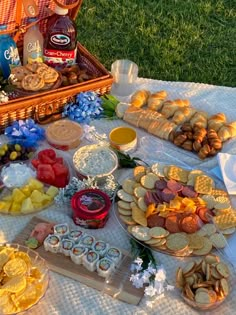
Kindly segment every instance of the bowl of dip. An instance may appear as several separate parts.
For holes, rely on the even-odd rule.
[[[120,126],[121,127],[113,128],[109,135],[110,146],[114,148],[125,153],[131,152],[135,150],[137,145],[137,134],[134,128],[124,126]]]
[[[87,178],[88,176],[93,177],[105,177],[113,173],[117,169],[118,165],[118,158],[115,152],[108,147],[103,145],[91,144],[93,145],[87,145],[80,148],[74,153],[73,158],[73,165],[77,174],[78,178]]]

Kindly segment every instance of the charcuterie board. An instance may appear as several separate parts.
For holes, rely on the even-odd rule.
[[[160,163],[156,163],[150,167],[138,166],[133,170],[133,175],[123,180],[122,188],[116,193],[120,200],[114,206],[116,216],[122,227],[133,237],[144,245],[156,250],[170,255],[179,256],[192,256],[205,255],[209,253],[214,249],[224,249],[227,245],[226,237],[235,233],[236,222],[235,211],[231,206],[229,197],[222,184],[217,181],[210,175],[200,170],[188,170],[175,165],[169,165]]]
[[[71,278],[100,291],[120,300],[131,304],[138,305],[143,296],[144,292],[143,289],[138,289],[133,286],[129,279],[131,274],[130,271],[130,266],[132,262],[132,259],[126,251],[122,251],[123,256],[121,262],[107,279],[102,278],[95,272],[91,272],[82,265],[77,265],[68,257],[60,253],[55,254],[45,250],[42,245],[35,250],[45,259],[50,270]],[[14,240],[14,242],[25,246],[25,241],[28,239],[31,232],[37,224],[42,222],[49,223],[49,221],[43,218],[34,216],[22,231],[18,234]]]

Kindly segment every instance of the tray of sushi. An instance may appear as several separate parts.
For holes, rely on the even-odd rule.
[[[143,289],[136,289],[129,280],[131,274],[130,269],[132,258],[129,253],[103,240],[95,238],[84,230],[72,227],[65,223],[50,222],[44,218],[34,216],[24,229],[17,235],[14,241],[25,246],[38,229],[37,228],[41,226],[50,224],[50,233],[44,239],[40,239],[41,229],[38,233],[40,242],[36,245],[34,250],[38,252],[47,262],[49,269],[78,281],[91,287],[108,294],[118,299],[131,304],[137,305],[143,296]]]

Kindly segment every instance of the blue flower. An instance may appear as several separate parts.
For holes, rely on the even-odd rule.
[[[30,119],[14,121],[10,126],[5,129],[5,134],[10,140],[13,144],[17,143],[25,147],[29,147],[36,146],[38,141],[43,140],[45,136],[45,130],[36,124],[33,119],[29,118]]]
[[[101,118],[100,117],[103,110],[103,109],[101,105],[102,104],[102,100],[100,98],[96,93],[92,91],[87,91],[89,92],[83,92],[75,96],[75,98],[74,102],[70,102],[65,105],[62,115],[63,117],[67,117],[72,120],[76,121],[79,123],[87,123],[87,124],[93,119]]]

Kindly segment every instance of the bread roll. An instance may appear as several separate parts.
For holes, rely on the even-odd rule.
[[[218,113],[212,116],[208,119],[208,129],[215,129],[213,130],[218,131],[226,122],[226,117],[224,113]]]
[[[224,125],[219,129],[218,134],[219,139],[223,142],[224,142],[231,138],[236,136],[236,129],[234,121],[233,123],[228,124]]]
[[[207,128],[207,122],[208,114],[206,112],[202,111],[197,111],[190,120],[190,125],[193,127],[200,127]]]
[[[154,93],[149,96],[147,103],[148,108],[155,111],[159,111],[161,108],[165,99],[167,96],[167,92],[163,90]]]
[[[176,124],[179,125],[184,123],[190,120],[192,116],[196,113],[196,109],[189,107],[182,107],[184,108],[179,108],[174,114],[174,115],[171,120]]]
[[[132,106],[140,108],[141,107],[147,104],[147,101],[150,95],[150,92],[146,90],[139,90],[135,92],[131,97],[131,104]]]

